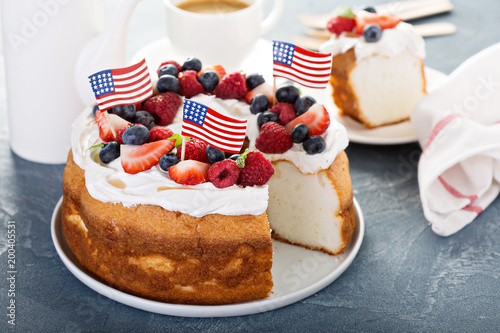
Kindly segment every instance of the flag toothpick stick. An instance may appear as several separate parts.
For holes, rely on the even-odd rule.
[[[185,136],[182,136],[181,154],[181,161],[184,161],[185,157],[185,153],[186,143]]]
[[[273,94],[272,107],[276,106],[275,105],[276,99],[276,78],[274,75],[273,80]]]

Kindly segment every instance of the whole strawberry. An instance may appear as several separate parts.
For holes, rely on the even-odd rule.
[[[208,144],[205,141],[194,138],[187,141],[185,145],[185,155],[184,160],[196,160],[205,163],[209,163],[206,154],[206,148]],[[181,152],[182,150],[180,145],[177,149],[177,157],[181,160]]]
[[[273,122],[269,122],[262,125],[260,134],[257,138],[255,146],[262,152],[271,154],[275,153],[279,154],[287,151],[293,146],[293,142],[291,141],[290,134],[284,127],[277,123]]]
[[[152,97],[145,102],[143,106],[143,110],[147,111],[155,115],[161,120],[157,123],[162,126],[170,125],[173,121],[176,115],[178,110],[182,103],[182,100],[180,96],[173,92],[169,91]]]
[[[240,174],[238,180],[238,185],[242,187],[253,186],[261,186],[267,183],[274,173],[274,169],[270,161],[263,156],[262,152],[252,151],[247,153],[245,153],[241,156],[244,160],[244,167],[240,169]]]
[[[205,92],[205,90],[198,80],[198,73],[193,70],[187,70],[178,74],[179,83],[180,87],[179,94],[188,98],[192,98],[192,97]]]
[[[244,99],[247,92],[247,88],[246,81],[244,75],[240,72],[235,72],[230,74],[226,74],[216,88],[215,91],[216,96],[222,99]]]

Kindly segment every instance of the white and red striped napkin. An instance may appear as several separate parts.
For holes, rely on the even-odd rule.
[[[474,220],[500,194],[500,43],[492,46],[471,57],[455,70],[438,89],[427,95],[413,110],[411,120],[423,151],[419,162],[418,173],[420,193],[425,217],[431,223],[433,231],[442,236],[448,236],[455,233]]]

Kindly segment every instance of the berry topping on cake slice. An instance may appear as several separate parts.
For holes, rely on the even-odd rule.
[[[371,13],[366,11],[361,11],[356,14],[356,30],[358,34],[363,34],[364,27],[369,24],[376,25],[382,29],[380,30],[390,29],[396,27],[402,20],[401,18],[391,15],[380,15],[375,13]]]
[[[351,9],[347,6],[338,6],[335,11],[335,16],[330,19],[327,24],[327,30],[334,34],[339,35],[343,32],[349,32],[353,31],[356,25],[355,17]]]
[[[319,135],[323,134],[327,129],[330,124],[330,117],[327,111],[323,105],[317,103],[312,106],[304,113],[288,123],[286,126],[287,131],[290,133],[292,132],[293,128],[299,124],[304,124],[308,127],[310,136]]]
[[[159,126],[154,126],[149,132],[149,142],[152,142],[166,139],[170,138],[174,134],[172,130],[171,129]]]
[[[179,184],[186,185],[197,185],[208,181],[208,171],[210,167],[210,164],[201,162],[194,160],[184,160],[168,168],[168,172],[171,179]]]
[[[120,149],[121,155],[121,164],[125,172],[131,174],[135,174],[149,169],[158,163],[162,155],[166,154],[174,148],[175,143],[175,139],[169,139],[167,140],[162,140],[141,145],[121,145]]]
[[[174,65],[176,68],[178,72],[178,73],[182,72],[182,66],[177,62],[173,60],[167,60],[169,61],[162,62],[158,68],[157,73],[159,74],[163,66],[170,65]]]

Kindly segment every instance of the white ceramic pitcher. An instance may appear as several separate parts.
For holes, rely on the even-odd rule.
[[[11,149],[19,156],[28,160],[43,163],[64,163],[70,148],[71,124],[84,107],[93,101],[87,78],[89,74],[102,69],[126,66],[126,35],[129,19],[136,5],[140,0],[124,0],[111,19],[106,30],[97,36],[104,23],[104,11],[103,0],[1,0],[1,16],[5,63],[8,113]]]

